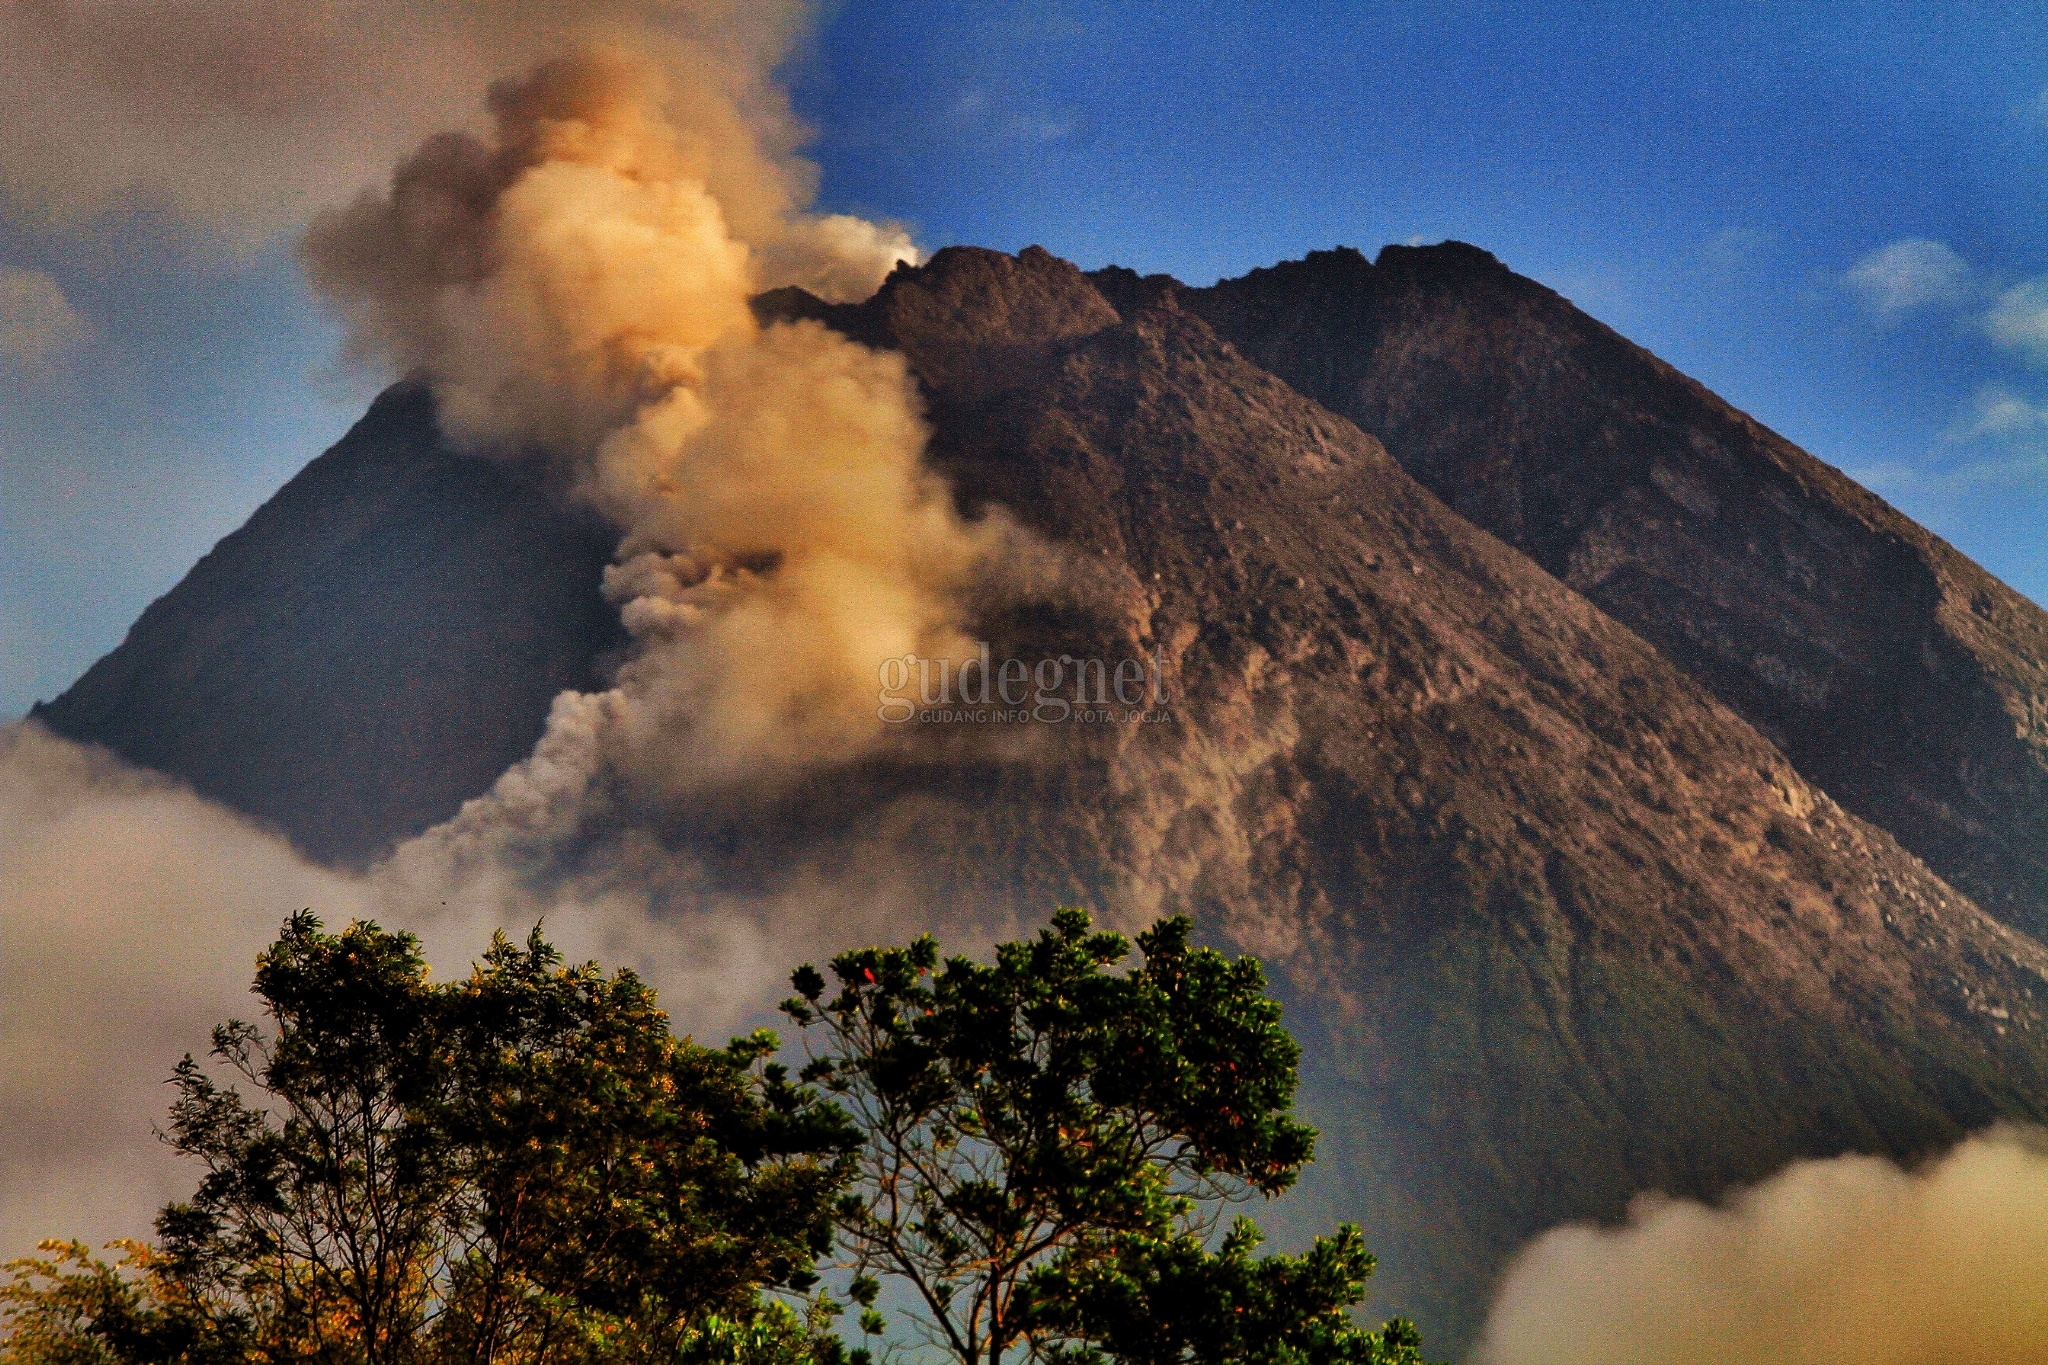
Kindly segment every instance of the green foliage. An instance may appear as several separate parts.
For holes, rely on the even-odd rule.
[[[17,1264],[5,1299],[8,1362],[265,1360],[319,1362],[589,1362],[698,1359],[743,1365],[829,1365],[841,1356],[822,1298],[803,1316],[760,1296],[764,1288],[809,1289],[856,1138],[839,1111],[768,1060],[777,1040],[763,1033],[716,1051],[673,1038],[650,990],[630,974],[567,966],[536,933],[520,948],[500,936],[466,981],[431,986],[415,939],[358,923],[333,936],[303,913],[260,960],[255,987],[274,1026],[270,1036],[240,1021],[216,1029],[212,1058],[231,1086],[188,1057],[178,1068],[168,1141],[207,1171],[193,1199],[167,1207],[157,1221],[161,1251],[139,1250],[112,1267],[71,1246],[49,1261]]]
[[[0,1286],[0,1318],[9,1328],[0,1345],[0,1360],[13,1365],[248,1365],[332,1359],[318,1344],[217,1321],[165,1269],[162,1257],[142,1242],[114,1242],[124,1253],[115,1264],[94,1257],[83,1243],[46,1242],[43,1256],[10,1263],[10,1282]],[[429,1336],[414,1343],[408,1358],[425,1362],[571,1360],[639,1365],[656,1360],[678,1365],[844,1365],[845,1355],[829,1328],[838,1308],[822,1296],[808,1301],[802,1314],[778,1299],[758,1300],[737,1317],[706,1316],[672,1341],[659,1341],[633,1321],[585,1315],[567,1326],[545,1354],[516,1342],[480,1352],[478,1341]]]
[[[521,1305],[566,1303],[608,1321],[633,1321],[660,1346],[707,1316],[745,1325],[760,1286],[811,1287],[811,1262],[831,1244],[830,1207],[845,1173],[837,1157],[858,1140],[836,1108],[820,1104],[769,1058],[778,1044],[772,1034],[758,1034],[715,1051],[675,1041],[647,988],[628,974],[605,978],[593,966],[566,972],[536,939],[523,952],[500,940],[451,1001],[447,1063],[455,1076],[444,1126],[466,1154],[477,1208],[455,1284],[450,1331],[491,1333],[499,1321],[535,1316]],[[543,1330],[550,1308],[522,1330]]]
[[[440,1037],[446,994],[429,986],[415,940],[359,923],[329,937],[310,914],[301,914],[259,960],[255,989],[275,1025],[269,1042],[253,1024],[235,1020],[214,1030],[213,1058],[236,1079],[262,1091],[266,1104],[255,1108],[189,1056],[178,1065],[168,1142],[207,1171],[193,1200],[168,1206],[157,1219],[167,1274],[210,1308],[212,1319],[298,1344],[316,1359],[341,1357],[351,1342],[367,1361],[392,1361],[420,1334],[448,1280],[467,1211],[461,1153],[438,1121],[448,1075]]]
[[[216,1030],[210,1068],[188,1057],[178,1068],[167,1140],[206,1171],[193,1198],[163,1209],[157,1247],[126,1243],[112,1265],[77,1244],[49,1243],[0,1286],[0,1365],[443,1365],[870,1365],[872,1352],[842,1347],[812,1266],[838,1236],[853,1261],[847,1292],[865,1340],[887,1333],[880,1273],[909,1285],[926,1342],[966,1365],[998,1365],[1013,1349],[1052,1365],[1417,1365],[1414,1329],[1397,1320],[1370,1332],[1351,1321],[1374,1263],[1349,1225],[1300,1256],[1262,1256],[1249,1220],[1218,1228],[1228,1203],[1286,1190],[1310,1158],[1315,1134],[1290,1116],[1298,1056],[1256,962],[1191,947],[1186,919],[1165,920],[1137,939],[1143,962],[1124,968],[1129,942],[1067,909],[1031,941],[999,945],[993,964],[940,959],[932,939],[835,958],[836,992],[806,966],[785,1009],[817,1044],[797,1078],[774,1060],[778,1040],[766,1031],[713,1050],[673,1037],[651,991],[630,974],[568,965],[535,932],[521,947],[499,935],[465,981],[432,985],[415,939],[360,922],[330,936],[310,913],[294,917],[259,962],[255,986],[271,1028],[233,1021]]]
[[[758,1305],[747,1315],[739,1318],[709,1317],[691,1331],[672,1354],[673,1365],[844,1365],[837,1340],[828,1333],[837,1308],[825,1299],[813,1299],[802,1316],[785,1303],[771,1300]],[[620,1357],[638,1362],[663,1358],[642,1352]]]
[[[1348,1227],[1303,1258],[1251,1257],[1257,1235],[1243,1222],[1211,1253],[1205,1243],[1225,1202],[1285,1191],[1312,1155],[1314,1132],[1290,1117],[1298,1055],[1256,962],[1191,947],[1187,919],[1164,920],[1139,937],[1142,965],[1115,972],[1131,948],[1121,935],[1094,931],[1084,911],[1063,909],[1034,940],[999,945],[994,964],[940,958],[934,940],[847,953],[831,962],[836,994],[813,967],[798,969],[784,1011],[805,1030],[812,1057],[802,1074],[845,1103],[866,1138],[855,1183],[838,1207],[842,1238],[856,1265],[855,1301],[873,1302],[876,1270],[899,1278],[913,1293],[924,1340],[965,1365],[997,1365],[1014,1346],[1041,1360],[1395,1362],[1413,1358],[1412,1330],[1400,1322],[1367,1334],[1348,1321],[1372,1264]]]
[[[1356,1226],[1345,1225],[1301,1256],[1252,1256],[1262,1237],[1249,1219],[1238,1218],[1213,1254],[1200,1239],[1184,1233],[1166,1238],[1119,1237],[1110,1256],[1057,1262],[1034,1273],[1029,1283],[1036,1333],[1054,1339],[1045,1356],[1061,1365],[1095,1365],[1108,1359],[1128,1365],[1420,1365],[1420,1338],[1411,1324],[1396,1318],[1375,1332],[1359,1329],[1347,1311],[1362,1300],[1374,1263]]]

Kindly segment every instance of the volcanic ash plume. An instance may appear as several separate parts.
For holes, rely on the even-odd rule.
[[[1909,1173],[1879,1159],[1854,1156],[1795,1164],[1720,1209],[1687,1202],[1646,1203],[1623,1229],[1564,1228],[1538,1239],[1508,1271],[1478,1357],[1488,1365],[1695,1365],[1736,1360],[1762,1365],[1917,1365],[2048,1360],[2048,1137],[2005,1127],[1969,1140],[1923,1171]]]
[[[621,528],[621,551],[607,585],[638,645],[612,694],[593,700],[602,722],[568,748],[658,794],[854,757],[879,741],[875,676],[885,657],[961,651],[959,594],[996,544],[996,527],[961,522],[946,489],[921,466],[925,432],[913,382],[899,357],[873,352],[813,323],[758,327],[748,304],[754,292],[792,282],[839,299],[866,296],[899,259],[915,258],[906,238],[855,220],[798,213],[800,172],[753,137],[732,92],[742,84],[701,52],[660,64],[620,50],[598,48],[547,64],[492,91],[495,136],[441,135],[400,165],[389,192],[316,220],[306,250],[314,283],[343,310],[356,355],[428,380],[454,438],[501,457],[544,460]]]

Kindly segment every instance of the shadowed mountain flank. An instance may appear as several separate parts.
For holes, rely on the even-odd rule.
[[[140,617],[124,641],[58,699],[31,712],[52,730],[182,778],[203,794],[273,826],[317,858],[343,864],[364,862],[397,839],[445,819],[531,749],[556,692],[597,682],[599,659],[622,639],[616,611],[602,600],[598,582],[617,537],[496,464],[455,453],[442,441],[428,394],[403,386],[386,393],[338,444],[307,467]]]
[[[1991,911],[2034,934],[2048,928],[2048,615],[1874,496],[1544,288],[1468,245],[1384,249],[1375,265],[1353,250],[1324,251],[1203,290],[1111,270],[1100,281],[1126,301],[1167,289],[1259,365],[1379,437],[1403,466],[1465,517],[1514,545],[1652,643],[1778,744],[1811,780],[1891,834]]]
[[[1707,1196],[1806,1154],[1918,1154],[2002,1115],[2048,1118],[2048,952],[1944,882],[1890,834],[1845,809],[1667,639],[1648,640],[1512,543],[1472,524],[1362,429],[1219,334],[1217,297],[1113,272],[1091,278],[1049,255],[949,248],[852,307],[785,290],[759,301],[765,318],[811,318],[906,355],[925,386],[933,462],[967,513],[1000,507],[1037,536],[1036,578],[990,585],[971,625],[1001,659],[1145,659],[1164,679],[1164,716],[1141,724],[911,725],[887,749],[799,784],[670,813],[660,831],[708,896],[817,903],[815,922],[864,935],[884,904],[891,933],[917,933],[951,905],[984,908],[998,931],[1060,903],[1089,903],[1120,927],[1185,910],[1209,939],[1266,958],[1308,1054],[1303,1105],[1323,1132],[1320,1159],[1282,1222],[1360,1221],[1383,1263],[1373,1305],[1421,1317],[1436,1353],[1453,1352],[1476,1324],[1494,1275],[1521,1240],[1564,1219],[1617,1217],[1640,1190]],[[397,754],[436,777],[446,805],[489,784],[476,712],[492,713],[503,766],[532,738],[551,689],[599,675],[615,633],[596,591],[607,539],[494,467],[445,454],[417,396],[394,395],[138,624],[127,663],[119,651],[45,714],[154,763],[285,824],[353,764],[361,794],[321,815],[341,847],[371,848],[430,815],[375,793]],[[374,713],[389,700],[347,670],[374,668],[394,688],[437,647],[477,678],[538,668],[517,633],[475,624],[510,617],[554,624],[524,644],[561,671],[513,696],[436,686],[396,732]],[[503,491],[479,526],[537,534],[399,535],[406,553],[375,548],[376,527],[436,526],[481,499],[480,486]],[[1803,631],[1869,638],[1883,606],[1814,598]],[[336,580],[375,584],[326,613],[266,601]],[[267,660],[288,628],[306,635],[255,687],[200,664]],[[272,717],[287,678],[328,709],[295,725]],[[1410,372],[1418,397],[1466,382],[1454,359]],[[1900,616],[1923,607],[1909,576],[1868,580]],[[218,776],[271,773],[257,808]],[[477,579],[498,616],[432,585]],[[1749,515],[1731,488],[1715,493],[1718,518]],[[1728,446],[1737,427],[1707,424],[1700,439]],[[318,723],[320,764],[299,757]]]

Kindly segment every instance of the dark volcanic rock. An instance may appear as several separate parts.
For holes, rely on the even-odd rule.
[[[531,749],[556,692],[593,685],[601,657],[621,640],[617,614],[600,598],[599,580],[617,537],[589,517],[568,511],[499,465],[454,453],[441,441],[428,394],[402,387],[384,395],[338,445],[312,463],[140,617],[125,641],[57,700],[32,712],[53,730],[187,780],[202,793],[275,826],[315,857],[342,863],[364,862],[392,841],[445,819]]]
[[[1161,724],[915,730],[877,758],[770,797],[703,803],[666,829],[705,895],[833,901],[818,920],[863,935],[880,904],[907,935],[957,906],[1037,918],[1055,903],[1089,902],[1123,925],[1185,909],[1211,938],[1267,958],[1309,1054],[1304,1102],[1325,1135],[1299,1220],[1358,1219],[1384,1262],[1375,1304],[1420,1315],[1446,1355],[1475,1324],[1491,1279],[1522,1238],[1564,1219],[1618,1216],[1641,1189],[1705,1196],[1799,1156],[1858,1150],[1908,1156],[2002,1115],[2048,1118],[2048,950],[1981,912],[1880,829],[1845,811],[1680,662],[1430,492],[1357,425],[1250,361],[1198,312],[1246,332],[1211,296],[1112,272],[1090,280],[1052,256],[948,249],[854,308],[786,292],[760,301],[766,316],[810,318],[905,352],[927,387],[937,463],[967,509],[1003,506],[1048,544],[1064,571],[1040,596],[990,601],[977,627],[1003,655],[1158,659],[1171,713]],[[594,585],[609,540],[497,470],[442,451],[420,399],[397,395],[221,548],[47,717],[345,850],[366,850],[477,792],[532,739],[552,690],[590,678],[615,634]],[[1759,533],[1859,545],[1857,526],[1792,499],[1765,460],[1749,501],[1732,475],[1712,491],[1713,527],[1776,508]],[[1906,594],[1890,607],[1809,594],[1797,629],[1840,650],[1878,637],[1884,617],[1940,610],[1873,567],[1862,591]],[[1415,406],[1493,373],[1484,347],[1411,371]],[[1652,370],[1702,413],[1701,442],[1761,460],[1680,376]],[[1676,465],[1648,487],[1708,506]],[[1507,432],[1568,419],[1526,409]],[[1512,345],[1515,317],[1486,334]]]
[[[1812,788],[1775,747],[1644,641],[1420,487],[1372,438],[1252,365],[1168,297],[1078,335],[1083,308],[1048,306],[1037,347],[1017,322],[1016,289],[1071,298],[1080,276],[1062,261],[951,251],[897,277],[849,324],[902,348],[928,382],[937,426],[934,454],[970,504],[1001,503],[1102,578],[1086,618],[991,631],[1019,656],[1152,654],[1165,658],[1176,701],[1173,725],[1045,738],[1055,754],[990,775],[919,848],[976,850],[971,860],[927,854],[928,894],[1083,896],[1128,915],[1178,909],[1275,967],[1313,1059],[1309,1103],[1326,1136],[1314,1201],[1365,1223],[1385,1265],[1379,1303],[1418,1312],[1455,1342],[1506,1254],[1525,1236],[1566,1218],[1617,1217],[1640,1189],[1705,1196],[1803,1154],[1922,1151],[1998,1114],[2042,1114],[2048,1043],[2036,1002],[2048,953],[1985,916],[1895,843]],[[872,810],[898,787],[927,798],[947,781],[906,772],[870,780],[848,808]],[[931,363],[987,347],[1007,357],[1000,370]]]
[[[1778,743],[1808,777],[1895,837],[1987,908],[2036,935],[2048,930],[2048,615],[1891,507],[1558,297],[1474,248],[1455,243],[1429,248],[1386,247],[1375,265],[1353,250],[1328,251],[1196,291],[1114,270],[1097,278],[1122,298],[1167,288],[1259,365],[1378,436],[1404,467],[1468,518],[1514,545],[1650,641]]]

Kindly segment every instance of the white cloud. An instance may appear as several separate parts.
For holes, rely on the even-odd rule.
[[[311,865],[282,839],[162,776],[57,737],[32,722],[0,726],[0,1261],[28,1253],[41,1238],[147,1236],[155,1209],[192,1189],[198,1175],[151,1137],[170,1100],[164,1082],[183,1053],[204,1053],[213,1024],[258,1011],[248,991],[255,959],[291,912],[310,906],[332,926],[360,916],[419,933],[441,979],[458,976],[499,927],[521,936],[537,922],[570,958],[632,968],[657,988],[677,1030],[708,1038],[766,1016],[796,960],[936,929],[964,947],[987,942],[1012,907],[981,904],[955,915],[904,915],[899,907],[916,903],[911,815],[878,810],[866,841],[784,867],[776,887],[723,891],[701,866],[631,827],[582,848],[575,868],[559,865],[545,841],[577,776],[548,743],[452,821],[399,848],[389,861],[359,876]],[[528,820],[525,830],[511,830],[507,810]]]
[[[2037,435],[2048,430],[2048,406],[2036,403],[2003,384],[1993,382],[1981,385],[1945,433],[1946,439],[1958,442],[1989,438],[2008,440]]]
[[[1842,470],[1846,475],[1881,496],[1894,500],[1910,498],[1916,500],[1915,516],[1926,520],[1930,498],[1947,507],[1986,497],[2015,494],[2036,495],[2048,490],[2048,450],[2040,443],[2020,443],[1996,456],[1946,468],[1916,466],[1899,460]]]
[[[2011,287],[2000,294],[1984,321],[1987,334],[1999,345],[2026,352],[2036,362],[2048,363],[2048,276],[2040,276]]]
[[[1770,248],[1775,240],[1773,234],[1750,227],[1735,226],[1720,230],[1707,240],[1699,254],[1701,263],[1713,272],[1724,275],[1744,274],[1754,268],[1759,257]]]
[[[52,276],[40,271],[0,265],[0,360],[32,373],[45,369],[88,334],[89,328]]]
[[[2039,402],[2010,386],[1994,381],[1983,384],[1960,406],[1941,436],[1941,444],[1919,461],[1890,460],[1843,469],[1847,475],[1883,496],[1938,500],[1944,503],[2017,493],[2036,494],[2048,487],[2048,403]]]
[[[1842,472],[1864,487],[1882,495],[1899,493],[1926,483],[1924,473],[1917,465],[1901,460],[1886,460],[1864,465],[1844,466]]]
[[[1566,1227],[1540,1237],[1511,1265],[1497,1296],[1478,1359],[1488,1365],[1696,1365],[1738,1360],[1750,1365],[1945,1365],[1949,1362],[2011,1362],[2048,1360],[2048,1135],[2002,1127],[1962,1143],[1939,1161],[1913,1173],[1876,1158],[1856,1156],[1798,1163],[1718,1207],[1678,1201],[1639,1201],[1625,1228]]]
[[[974,133],[997,141],[1044,145],[1065,140],[1082,131],[1081,121],[1072,109],[1050,107],[1027,96],[972,86],[964,88],[947,107],[947,115],[953,122]]]
[[[1968,300],[1971,278],[1970,266],[1947,245],[1926,239],[1903,239],[1864,255],[1847,273],[1846,282],[1870,310],[1881,315],[1896,314],[1931,305],[1958,305]]]
[[[192,1188],[194,1180],[150,1134],[169,1103],[164,1083],[181,1054],[204,1051],[212,1025],[251,1010],[248,988],[255,957],[290,912],[309,905],[343,922],[363,904],[358,887],[301,860],[284,843],[172,782],[26,726],[0,728],[0,1260],[26,1253],[40,1237],[146,1236],[155,1206]]]

